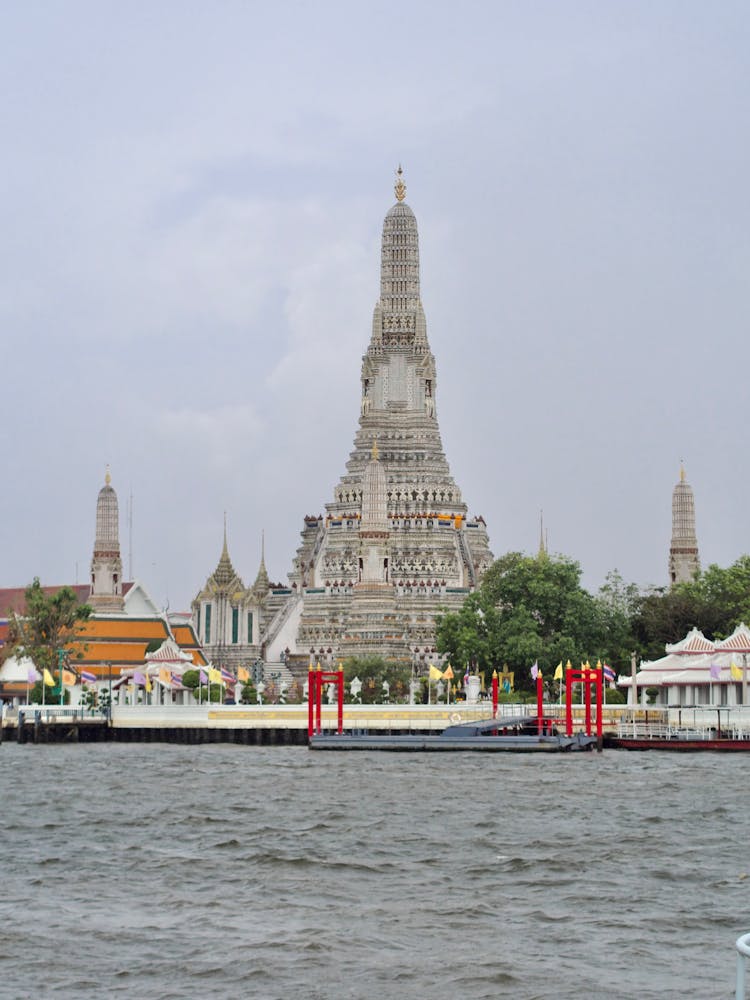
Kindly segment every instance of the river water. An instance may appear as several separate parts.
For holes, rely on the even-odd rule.
[[[84,746],[0,746],[0,998],[270,998],[408,1000],[575,998],[732,998],[737,936],[750,930],[747,758],[741,755],[604,752],[566,755],[313,753],[304,748],[96,744]]]

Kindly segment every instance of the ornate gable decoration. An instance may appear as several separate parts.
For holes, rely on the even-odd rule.
[[[714,643],[706,638],[700,630],[693,628],[686,636],[683,640],[675,644],[667,644],[665,648],[667,653],[671,654],[690,655],[697,655],[714,652],[716,648]]]

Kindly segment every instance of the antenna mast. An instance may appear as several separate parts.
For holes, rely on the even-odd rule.
[[[133,496],[132,489],[129,496],[128,509],[128,550],[129,572],[129,578],[131,581],[134,579],[133,574]]]

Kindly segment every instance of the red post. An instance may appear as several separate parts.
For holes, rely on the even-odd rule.
[[[543,731],[543,678],[541,672],[539,672],[536,679],[537,689],[537,715],[538,735],[541,735]]]
[[[583,673],[585,696],[585,731],[587,736],[591,736],[591,684],[593,677],[593,673],[586,669]]]
[[[322,698],[323,688],[321,668],[319,663],[317,668],[316,691],[316,707],[317,725],[316,732],[320,734],[322,731]]]
[[[493,718],[497,717],[498,703],[499,679],[498,680],[497,670],[495,669],[492,676],[492,704]]]
[[[601,751],[603,732],[603,671],[597,671],[596,682],[596,699],[597,721],[597,732],[598,746]]]
[[[573,735],[572,700],[573,670],[566,670],[566,733],[569,737]]]
[[[340,665],[338,672],[337,692],[338,714],[338,732],[340,736],[343,732],[343,714],[344,692],[344,677],[343,666]]]
[[[315,696],[315,674],[313,670],[312,664],[310,664],[308,675],[308,738],[312,737],[314,730],[314,710],[313,708]]]

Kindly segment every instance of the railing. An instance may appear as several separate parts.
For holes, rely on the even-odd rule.
[[[462,530],[458,530],[458,534],[459,548],[460,548],[463,560],[468,570],[470,582],[472,588],[476,588],[476,572],[470,550],[467,542]]]
[[[700,741],[718,739],[718,734],[716,728],[708,725],[684,726],[665,723],[635,723],[625,720],[620,720],[617,727],[617,734],[619,738],[633,738],[649,740],[691,740]],[[722,726],[721,733],[721,738],[727,739],[742,740],[748,739],[750,732],[739,726]]]
[[[75,707],[35,704],[26,704],[8,712],[6,717],[10,718],[13,713],[17,716],[22,715],[25,723],[32,723],[37,719],[45,722],[62,721],[93,720],[98,721],[107,718],[107,711],[100,708],[89,708],[79,705]]]
[[[269,624],[268,632],[262,637],[267,651],[270,650],[271,646],[278,636],[282,628],[289,618],[302,596],[300,592],[301,588],[298,588],[297,592],[284,603],[275,617]]]
[[[735,1000],[745,1000],[746,966],[746,961],[750,954],[750,934],[746,934],[737,939],[736,944],[737,956],[736,987]]]

